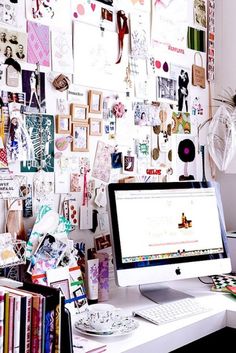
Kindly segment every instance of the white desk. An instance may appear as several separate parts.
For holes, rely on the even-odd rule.
[[[119,337],[95,337],[94,340],[107,343],[107,353],[120,353],[124,352],[135,353],[162,353],[169,352],[180,347],[223,328],[226,326],[236,328],[236,298],[230,295],[211,291],[211,285],[202,284],[198,279],[176,281],[167,284],[174,288],[190,294],[198,298],[200,302],[212,308],[209,312],[198,315],[171,323],[159,326],[137,317],[140,326],[131,334]],[[131,314],[134,308],[141,308],[155,304],[141,295],[137,287],[121,288],[115,286],[111,290],[109,303],[126,310]],[[94,337],[85,336],[90,339]]]

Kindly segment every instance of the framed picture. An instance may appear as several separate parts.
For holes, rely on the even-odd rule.
[[[89,120],[89,134],[92,136],[98,136],[102,135],[102,121],[101,119],[91,118]]]
[[[78,104],[72,103],[70,106],[70,110],[73,122],[81,121],[86,122],[88,113],[88,105]]]
[[[67,134],[71,132],[71,116],[69,115],[57,115],[56,118],[56,132],[62,134]]]
[[[72,151],[76,152],[81,151],[81,152],[90,150],[89,149],[88,146],[88,137],[89,125],[84,122],[83,123],[80,122],[76,123],[72,123],[72,130],[73,136],[72,147]]]
[[[101,113],[102,109],[102,92],[93,90],[90,90],[89,93],[88,97],[89,105],[89,112],[94,113]]]

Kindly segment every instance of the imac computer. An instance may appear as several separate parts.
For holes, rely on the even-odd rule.
[[[158,286],[158,283],[180,279],[193,278],[228,273],[232,270],[226,242],[226,234],[221,201],[218,184],[213,182],[202,182],[192,181],[190,182],[141,183],[112,183],[108,185],[108,201],[115,273],[116,281],[119,286],[130,286],[139,285],[142,294],[157,302],[176,300],[186,296],[185,294],[168,288]]]

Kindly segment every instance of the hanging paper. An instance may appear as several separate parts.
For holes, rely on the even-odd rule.
[[[99,179],[105,182],[109,182],[111,170],[111,153],[114,152],[114,147],[101,141],[98,141],[94,161],[92,172],[92,177]]]
[[[22,16],[21,12],[24,7],[24,0],[0,0],[0,21],[4,24],[16,27],[19,29],[23,28],[25,24],[25,20],[24,16]]]
[[[2,112],[4,116],[4,132],[7,133],[8,131],[10,115],[9,110],[9,103],[13,102],[21,104],[21,110],[24,105],[25,105],[26,100],[26,96],[24,92],[22,93],[18,93],[5,91],[1,91],[1,97],[3,102],[2,111]]]
[[[190,114],[188,113],[177,112],[173,112],[172,117],[172,133],[183,134],[190,134],[191,132],[191,127]]]
[[[195,137],[189,136],[188,138],[184,138],[180,135],[177,135],[176,140],[176,147],[175,145],[176,151],[176,156],[172,159],[174,160],[176,164],[175,168],[177,175],[177,176],[180,181],[189,180],[196,180],[197,176],[196,153],[197,153],[196,146],[195,147],[196,142]]]
[[[85,22],[83,23],[91,24],[99,28],[100,26],[106,30],[112,31],[114,32],[116,28],[116,23],[115,14],[113,9],[107,5],[106,1],[104,1],[104,4],[101,4],[96,1],[93,2],[85,0],[71,0],[71,16],[74,21]]]
[[[73,65],[72,46],[71,33],[61,32],[57,31],[53,31],[52,33],[51,31],[51,38],[52,44],[51,42],[52,50],[52,67],[53,71],[67,73],[73,73]]]
[[[56,28],[59,26],[65,30],[70,30],[71,25],[70,16],[70,6],[68,6],[68,0],[25,0],[26,16],[27,19],[33,21],[44,24],[49,25]]]
[[[28,160],[21,163],[21,172],[35,172],[42,167],[44,171],[49,172],[54,172],[54,117],[50,115],[36,115],[27,115],[25,118],[25,124],[33,144],[34,152],[35,156],[35,160]]]
[[[28,57],[27,62],[30,63],[34,64],[39,63],[39,65],[48,66],[46,67],[50,66],[50,43],[49,32],[49,28],[50,27],[29,21],[27,22],[28,40]]]
[[[187,47],[190,49],[198,51],[204,52],[206,51],[205,44],[205,31],[196,28],[190,27],[188,27],[187,36]]]
[[[14,31],[4,28],[0,28],[0,51],[3,55],[5,60],[9,58],[11,58],[18,61],[26,61],[27,57],[27,34],[25,33]]]
[[[178,111],[183,112],[181,111],[188,112],[189,112],[189,90],[190,72],[190,68],[179,65],[172,65],[171,63],[170,70],[170,76],[171,78],[176,80],[177,84],[177,89],[178,107]]]
[[[33,160],[35,158],[33,146],[31,138],[23,122],[22,116],[20,110],[20,103],[9,103],[10,119],[9,130],[6,143],[6,146],[8,161],[24,160],[24,161],[28,159]]]
[[[46,108],[45,93],[45,73],[41,72],[40,72],[39,76],[38,76],[36,71],[22,70],[22,88],[25,93],[27,109],[27,111],[38,113],[40,108],[40,112],[45,112]]]
[[[102,32],[100,29],[94,26],[78,22],[75,22],[73,27],[74,31],[73,35],[74,39],[73,47],[74,49],[74,83],[80,85],[102,88],[118,90],[124,91],[126,88],[126,82],[120,78],[125,76],[125,69],[128,64],[128,36],[125,36],[124,41],[123,54],[121,62],[118,66],[115,64],[118,56],[117,39],[117,33],[106,30]]]
[[[205,28],[207,27],[206,12],[206,5],[205,0],[194,0],[194,20],[195,24],[199,25]]]
[[[149,32],[149,20],[150,16],[148,13],[140,12],[135,11],[137,12],[132,12],[130,30],[131,28],[131,54],[133,57],[140,58],[146,58],[148,54],[148,46],[150,33]]]
[[[174,0],[160,1],[152,0],[152,33],[151,35],[154,46],[160,44],[167,46],[169,50],[177,52],[183,53],[186,46],[186,27],[188,15],[188,0]]]

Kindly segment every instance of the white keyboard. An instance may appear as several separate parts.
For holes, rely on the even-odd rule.
[[[141,309],[133,312],[133,316],[139,316],[155,324],[160,325],[164,324],[178,320],[188,317],[206,312],[211,309],[204,307],[194,298],[187,298],[176,301],[172,302],[163,304],[157,304],[151,307]]]

